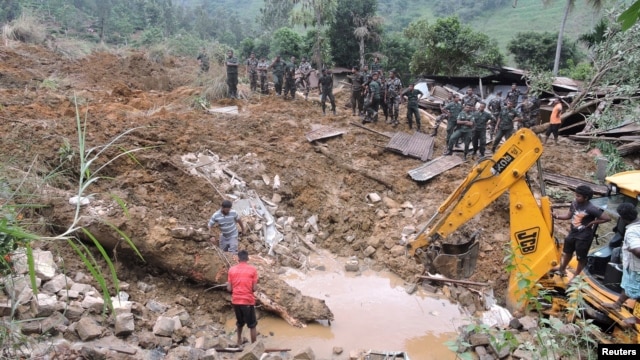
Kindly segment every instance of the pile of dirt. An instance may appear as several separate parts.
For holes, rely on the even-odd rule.
[[[406,227],[421,228],[474,164],[470,161],[425,183],[416,183],[407,176],[407,171],[423,164],[419,160],[384,151],[388,138],[352,126],[350,122],[360,120],[347,109],[348,91],[338,93],[338,115],[323,116],[317,100],[299,98],[291,102],[275,96],[251,96],[248,100],[226,101],[211,106],[239,105],[239,115],[211,114],[191,106],[190,98],[203,90],[189,85],[199,76],[195,60],[176,59],[160,64],[149,61],[141,51],[128,54],[95,53],[80,61],[68,60],[40,47],[14,44],[10,47],[0,47],[0,130],[3,134],[0,153],[14,167],[26,172],[33,162],[36,175],[44,177],[56,170],[55,185],[63,189],[73,189],[76,171],[60,160],[67,140],[77,150],[76,103],[79,117],[87,123],[86,148],[104,145],[129,129],[137,128],[99,158],[102,164],[124,149],[145,148],[132,157],[122,157],[102,170],[104,179],[95,183],[89,192],[121,198],[128,209],[151,209],[148,213],[136,214],[142,218],[160,215],[179,224],[202,228],[223,199],[204,179],[189,175],[181,164],[180,157],[185,154],[208,150],[227,160],[253,153],[261,165],[258,169],[250,166],[230,169],[255,186],[260,195],[271,199],[272,189],[260,184],[264,176],[279,175],[282,185],[278,190],[281,210],[301,220],[316,214],[324,236],[315,244],[342,256],[371,257],[378,268],[388,268],[410,282],[424,269],[418,260],[389,250],[403,243],[402,230]],[[493,282],[499,299],[509,277],[502,263],[508,243],[508,198],[504,195],[464,227],[480,230],[481,249],[476,272],[470,280]],[[120,277],[131,283],[153,276],[163,291],[156,294],[170,300],[178,293],[194,299],[194,306],[201,306],[213,313],[219,312],[221,301],[208,301],[215,293],[205,296],[188,281],[175,282],[172,274],[164,273],[151,266],[122,260],[118,265]],[[558,173],[589,179],[595,171],[595,162],[583,147],[562,139],[561,145],[548,147],[542,157],[545,168]],[[304,136],[317,124],[347,130],[343,136],[310,144]],[[130,221],[120,224],[123,231],[134,236],[148,235],[147,222]],[[77,258],[56,244],[55,248],[65,256],[65,267],[79,271],[82,265]],[[367,125],[380,132],[411,131],[404,122],[396,129],[382,122]],[[387,186],[346,167],[371,171],[393,186]],[[53,74],[66,86],[44,87],[38,85]],[[46,225],[56,215],[42,211],[33,218]],[[436,140],[435,153],[439,155],[445,148],[443,134]],[[368,201],[367,195],[375,192],[385,200],[375,204]]]

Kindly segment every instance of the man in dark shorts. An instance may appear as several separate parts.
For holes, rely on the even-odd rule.
[[[566,273],[566,268],[575,250],[578,265],[574,272],[576,276],[580,274],[586,264],[588,253],[594,238],[594,226],[612,220],[603,210],[590,203],[590,200],[593,196],[593,191],[588,185],[579,185],[575,191],[575,200],[571,203],[569,211],[562,215],[551,214],[554,219],[565,220],[571,220],[571,229],[564,242],[563,251],[559,267],[552,269],[564,276]]]
[[[252,266],[248,264],[249,256],[247,250],[240,250],[238,253],[238,259],[239,263],[229,269],[228,274],[227,290],[232,293],[232,302],[237,322],[237,343],[238,347],[242,345],[242,331],[245,324],[250,330],[251,343],[255,343],[257,336],[257,329],[256,331],[257,322],[255,310],[255,294],[258,278],[257,270]]]

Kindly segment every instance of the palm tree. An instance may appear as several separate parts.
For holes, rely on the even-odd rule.
[[[560,26],[558,37],[556,50],[553,71],[553,75],[556,77],[559,69],[560,58],[564,32],[567,18],[569,14],[574,7],[577,0],[566,0],[566,4],[562,20]],[[598,12],[604,4],[605,0],[585,0],[586,4]],[[546,6],[554,0],[542,0],[544,5]]]
[[[365,63],[365,39],[372,39],[379,42],[380,36],[376,31],[379,26],[383,23],[384,19],[378,16],[371,16],[361,17],[356,14],[352,14],[354,24],[356,27],[354,31],[354,35],[359,42],[360,67],[363,67]]]

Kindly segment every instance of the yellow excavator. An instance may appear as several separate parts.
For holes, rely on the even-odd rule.
[[[538,175],[543,176],[539,160],[543,151],[542,143],[534,131],[524,128],[519,130],[502,145],[492,156],[478,160],[468,175],[452,194],[445,200],[412,242],[407,245],[410,255],[420,257],[429,272],[438,272],[450,278],[465,278],[473,273],[479,250],[478,233],[467,234],[469,239],[458,243],[446,243],[447,239],[463,225],[502,195],[508,192],[510,220],[510,241],[515,270],[511,272],[506,297],[507,308],[512,311],[521,310],[526,306],[524,293],[540,287],[551,293],[553,301],[547,308],[549,313],[563,311],[566,307],[569,278],[554,274],[551,270],[559,264],[561,255],[561,244],[554,238],[551,202],[544,192],[544,183],[540,177],[541,194],[537,199],[531,189],[527,172],[534,166],[538,165]],[[639,342],[640,325],[630,329],[625,328],[624,319],[634,315],[640,318],[640,302],[629,299],[620,311],[610,310],[602,305],[614,302],[619,296],[621,269],[610,263],[612,246],[606,244],[600,248],[590,253],[584,272],[584,277],[589,285],[582,295],[586,302],[585,314],[592,317],[619,342]],[[640,199],[640,171],[630,171],[606,177],[610,192],[607,197],[593,200],[596,205],[614,214],[616,205],[624,201],[637,204]],[[576,262],[575,257],[569,266],[575,268]],[[531,284],[526,289],[522,284]]]

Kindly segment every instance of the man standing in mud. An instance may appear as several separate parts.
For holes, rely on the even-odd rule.
[[[227,83],[229,90],[229,98],[237,98],[238,69],[238,59],[233,56],[233,51],[229,50],[227,54],[226,64],[227,74]]]
[[[407,109],[407,122],[410,130],[413,128],[413,117],[415,117],[416,126],[418,132],[421,132],[421,121],[419,109],[419,102],[424,94],[419,90],[414,88],[415,83],[410,83],[408,89],[402,93],[402,99],[406,98],[408,102]]]
[[[291,56],[290,62],[286,63],[284,71],[285,85],[283,98],[286,99],[288,94],[290,94],[292,100],[295,100],[296,89],[295,78],[296,69],[297,69],[295,61],[295,56]]]
[[[489,102],[488,109],[490,111],[494,118],[489,125],[490,127],[490,133],[493,134],[495,133],[496,125],[496,121],[500,113],[503,106],[502,91],[498,91],[493,99]]]
[[[251,52],[250,56],[246,61],[245,66],[246,64],[246,74],[250,81],[250,87],[251,91],[256,91],[257,89],[258,66],[258,59],[256,59],[255,53]]]
[[[453,101],[445,106],[443,110],[447,115],[447,122],[446,139],[445,143],[448,144],[451,137],[453,133],[457,126],[457,120],[459,115],[463,108],[462,104],[460,102],[460,98],[458,94],[454,94]]]
[[[456,122],[457,122],[457,126],[455,130],[451,136],[448,142],[448,148],[444,155],[447,156],[453,154],[453,148],[459,139],[462,138],[464,143],[464,150],[463,157],[466,161],[469,149],[469,145],[471,140],[472,133],[475,125],[474,118],[471,105],[465,105],[463,111],[459,113]]]
[[[206,49],[203,47],[201,50],[200,54],[198,55],[197,60],[199,61],[201,72],[204,73],[208,72],[210,64],[209,63],[209,58],[206,52]]]
[[[285,70],[286,64],[281,60],[281,56],[277,55],[276,57],[269,67],[272,71],[274,85],[276,93],[276,96],[280,96],[282,92],[283,82],[283,77]]]
[[[507,93],[506,98],[506,102],[511,101],[512,103],[515,108],[518,104],[521,93],[516,84],[514,82],[511,87],[511,90]]]
[[[351,98],[352,116],[356,116],[356,114],[361,114],[363,111],[364,106],[363,105],[363,91],[364,77],[360,74],[358,65],[352,68],[352,75],[348,76],[351,83]],[[356,108],[359,111],[356,113]]]
[[[474,156],[479,152],[481,157],[485,157],[486,139],[486,135],[487,125],[490,121],[493,122],[495,121],[493,115],[485,111],[486,106],[484,102],[480,102],[478,110],[473,112],[474,123],[475,127],[474,127],[471,140],[473,147],[473,151],[472,156]]]
[[[228,275],[227,290],[232,293],[232,305],[236,316],[237,336],[237,346],[239,347],[243,344],[242,335],[242,331],[245,324],[250,330],[251,343],[255,343],[257,336],[257,329],[256,331],[257,321],[255,311],[255,298],[254,293],[257,289],[258,276],[257,271],[253,266],[248,264],[249,256],[247,250],[242,250],[238,252],[238,264],[229,268]]]
[[[302,57],[301,62],[298,68],[301,78],[301,83],[303,87],[303,91],[305,96],[305,100],[307,101],[310,88],[310,84],[309,79],[312,69],[313,71],[311,64],[307,61],[306,57]]]
[[[402,90],[402,83],[400,79],[396,77],[396,73],[392,70],[389,74],[386,84],[386,97],[387,113],[390,118],[394,128],[398,126],[399,122],[398,121],[400,101],[401,101],[400,94]]]
[[[321,95],[321,103],[323,115],[326,115],[326,100],[328,96],[331,104],[331,110],[334,116],[335,114],[336,116],[335,98],[333,94],[333,79],[330,70],[322,69],[322,75],[319,79],[319,88]]]
[[[257,68],[259,75],[260,83],[260,87],[262,94],[268,94],[268,89],[267,76],[269,67],[269,63],[266,60],[264,56],[262,56],[259,61],[257,67]]]
[[[495,134],[492,147],[492,152],[495,153],[498,146],[502,138],[507,139],[513,134],[514,130],[514,123],[522,121],[521,115],[518,111],[514,109],[514,104],[512,101],[508,101],[506,107],[501,110],[496,126],[497,130],[497,134]]]
[[[470,88],[472,87],[468,88],[465,95],[463,96],[462,101],[462,105],[464,106],[469,105],[472,107],[472,111],[474,111],[477,103],[482,101],[482,100],[479,96],[475,94],[472,88]]]
[[[224,200],[221,205],[221,208],[213,214],[208,223],[208,227],[210,231],[217,224],[220,228],[220,237],[218,243],[218,245],[222,251],[229,252],[233,254],[236,254],[238,250],[238,238],[239,234],[244,232],[244,226],[237,212],[232,209],[232,203],[228,200]],[[240,226],[240,232],[238,230],[236,223]],[[215,238],[212,237],[211,241],[215,243]]]
[[[378,73],[373,73],[372,78],[367,87],[367,99],[366,101],[367,105],[365,111],[366,111],[366,115],[362,122],[363,124],[369,122],[377,122],[378,118],[378,113],[379,107],[381,100],[383,91],[381,83],[378,80]]]

